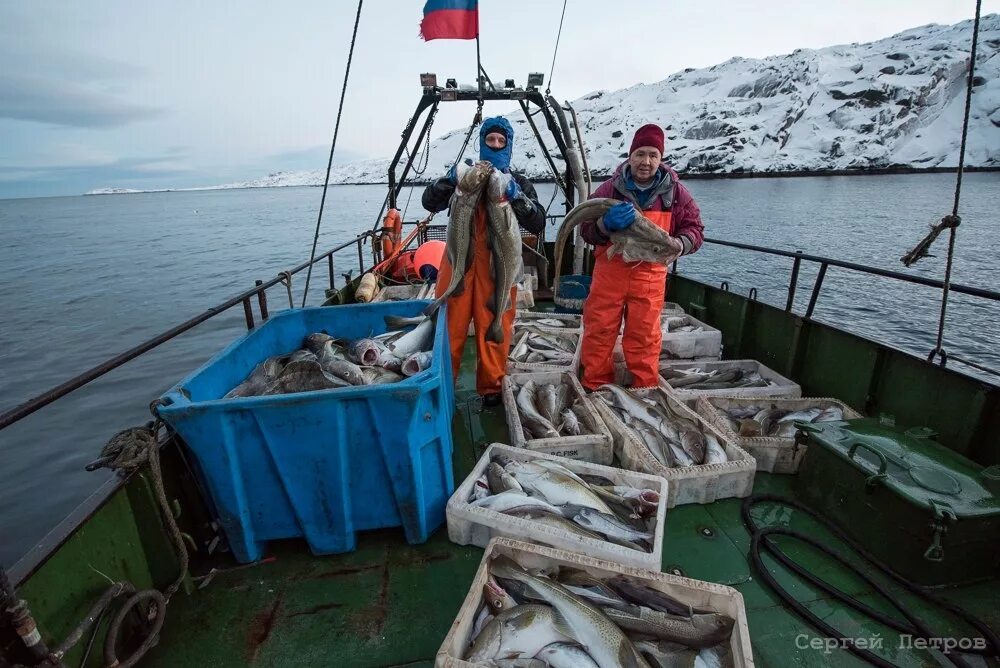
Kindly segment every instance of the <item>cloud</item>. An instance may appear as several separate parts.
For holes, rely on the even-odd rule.
[[[157,117],[164,113],[163,109],[127,102],[71,82],[62,82],[35,76],[21,76],[0,74],[0,118],[5,118],[74,127],[91,128],[110,128]]]

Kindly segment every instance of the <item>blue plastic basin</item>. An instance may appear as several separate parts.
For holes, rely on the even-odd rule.
[[[443,313],[437,318],[431,367],[400,383],[237,399],[220,399],[265,358],[298,349],[306,334],[323,330],[335,337],[354,339],[385,332],[384,315],[417,316],[429,301],[404,301],[356,305],[294,309],[279,313],[238,340],[166,393],[158,414],[178,432],[193,453],[235,557],[243,563],[261,559],[264,541],[303,536],[315,554],[341,553],[355,549],[357,531],[402,525],[409,543],[423,543],[444,521],[446,503],[453,489],[451,426],[454,400],[447,330]]]
[[[591,285],[592,277],[588,275],[567,275],[560,277],[557,300],[554,311],[558,313],[581,313],[582,309],[578,308],[570,302],[565,300],[572,300],[581,302],[587,298]]]

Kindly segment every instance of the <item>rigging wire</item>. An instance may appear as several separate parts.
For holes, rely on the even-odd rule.
[[[564,0],[554,49],[547,86],[545,93],[547,97],[551,91],[551,83],[560,41],[567,4],[567,0]]]
[[[932,257],[929,252],[935,240],[945,230],[949,230],[949,239],[944,280],[942,282],[942,292],[940,312],[935,346],[927,356],[927,361],[933,361],[935,357],[940,357],[940,366],[946,366],[949,356],[943,347],[943,340],[956,240],[956,229],[961,223],[961,218],[958,214],[963,176],[971,107],[971,99],[974,87],[976,58],[981,15],[981,0],[977,0],[973,30],[960,148],[952,212],[944,216],[938,224],[932,226],[927,235],[912,249],[900,259],[907,268],[925,257]]]
[[[364,0],[359,0],[346,67],[341,94],[326,172],[314,236],[301,305],[305,307],[315,256],[329,182],[330,173],[338,135],[351,65]]]
[[[976,8],[972,40],[960,149],[953,206],[949,228],[949,241],[937,336],[935,346],[928,356],[928,361],[933,360],[935,356],[940,356],[942,365],[946,364],[947,357],[943,347],[943,339],[956,239],[956,229],[960,223],[959,207],[971,105],[981,13],[981,0],[976,0]]]

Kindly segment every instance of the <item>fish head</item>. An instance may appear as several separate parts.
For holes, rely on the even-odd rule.
[[[484,585],[484,598],[494,615],[501,611],[514,607],[516,603],[507,591],[497,583],[495,579],[489,578]]]
[[[319,354],[320,352],[327,343],[333,341],[334,338],[323,332],[310,333],[305,337],[303,345],[304,348],[315,354]]]
[[[471,193],[479,191],[485,185],[494,169],[492,165],[486,161],[481,161],[471,166],[459,165],[456,170],[458,190],[464,193]]]
[[[735,624],[735,620],[727,615],[717,613],[705,612],[691,615],[691,622],[698,631],[708,637],[718,641],[724,640],[730,636]]]

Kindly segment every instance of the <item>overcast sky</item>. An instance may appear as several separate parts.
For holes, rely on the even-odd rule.
[[[210,185],[265,175],[271,171],[325,168],[356,7],[354,0],[142,2],[107,0],[93,3],[7,0],[0,11],[0,198],[76,194],[98,187],[154,188]],[[925,23],[953,23],[973,16],[974,2],[953,0],[785,0],[686,2],[623,0],[569,0],[552,90],[561,99],[573,99],[588,92],[657,81],[682,68],[709,66],[734,56],[759,57],[810,47],[873,40]],[[338,145],[338,162],[390,154],[420,94],[418,73],[426,71],[472,83],[475,72],[475,41],[421,41],[417,32],[424,0],[369,0],[365,1]],[[480,0],[482,64],[494,78],[512,77],[522,85],[529,71],[549,71],[562,0]],[[444,105],[435,127],[435,135],[468,123],[474,108]],[[1000,0],[983,0],[983,14],[1000,11]]]

